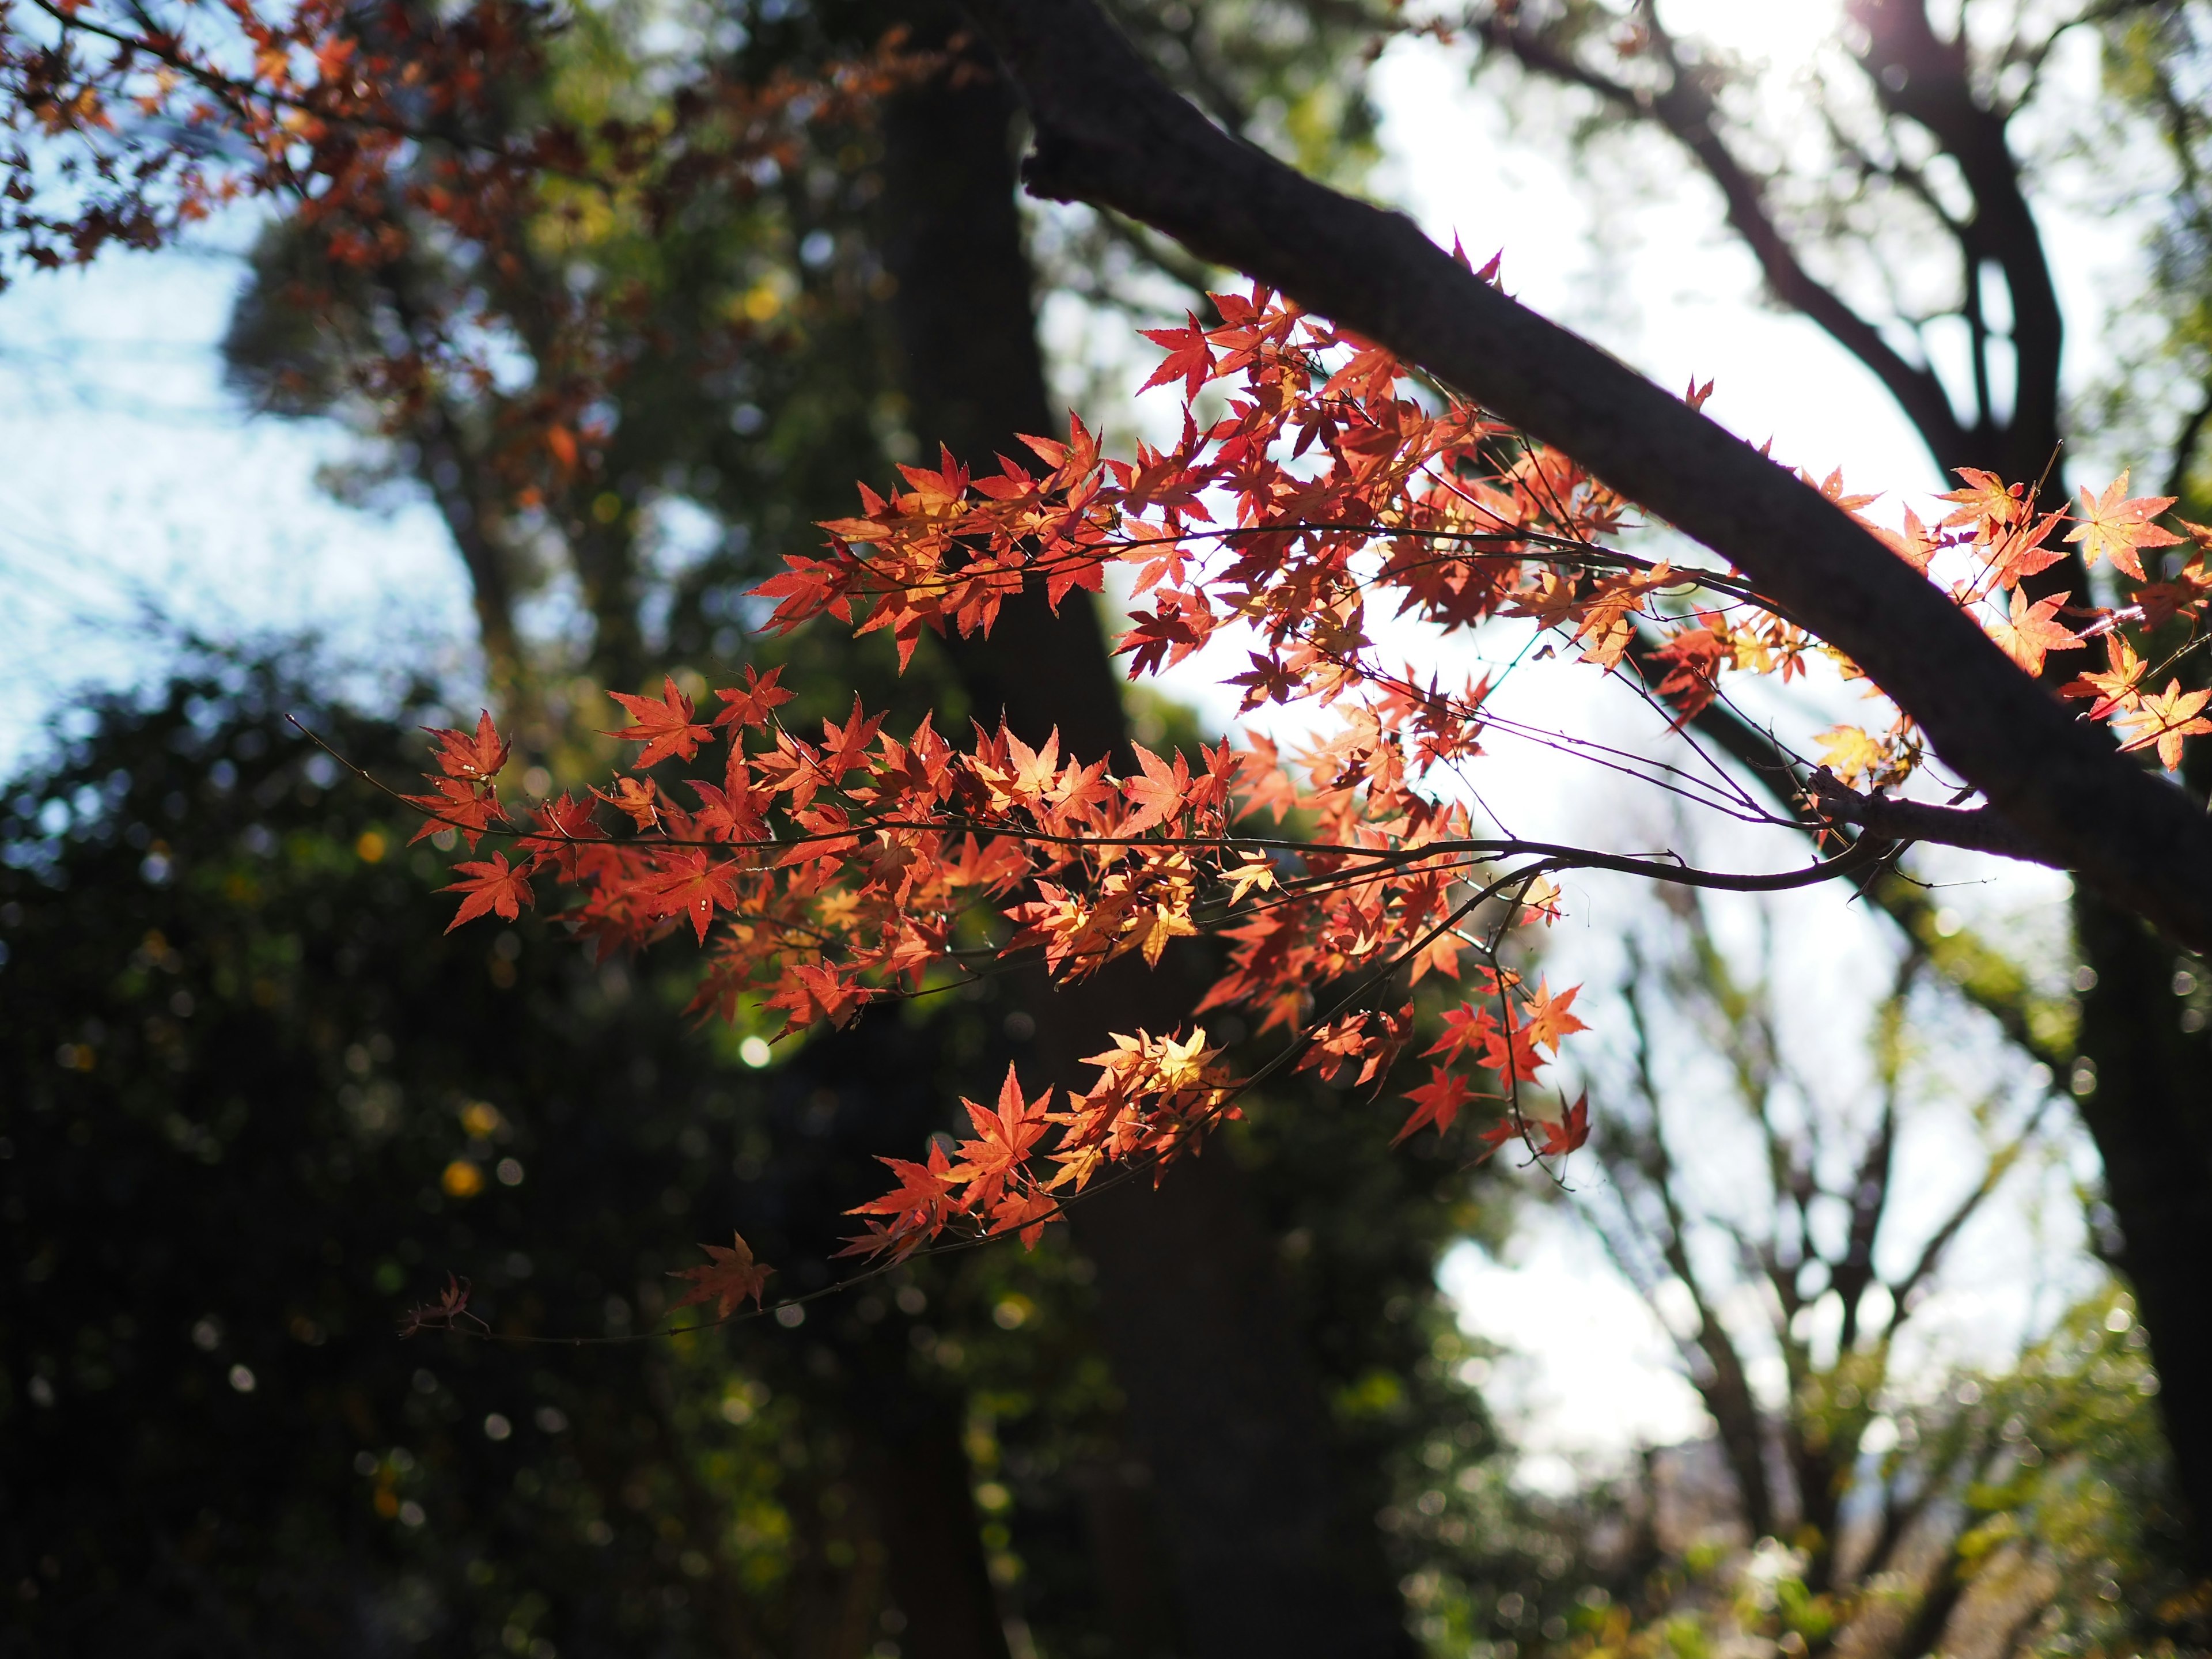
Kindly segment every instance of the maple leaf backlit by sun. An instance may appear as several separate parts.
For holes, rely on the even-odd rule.
[[[2077,525],[2065,538],[2070,543],[2080,543],[2085,564],[2094,565],[2101,556],[2138,582],[2146,579],[2138,550],[2160,548],[2178,544],[2184,538],[2154,524],[2155,518],[2174,504],[2174,497],[2124,499],[2129,476],[2124,471],[2100,495],[2093,497],[2086,486],[2080,490],[2081,509],[2075,515]]]
[[[611,690],[609,695],[631,715],[635,724],[622,731],[603,733],[646,744],[633,765],[641,770],[672,756],[689,760],[695,755],[700,744],[714,738],[714,727],[694,721],[695,708],[691,698],[679,689],[672,678],[665,678],[663,698],[658,700]]]
[[[2142,696],[2139,708],[2123,718],[2134,732],[2123,747],[2127,752],[2155,746],[2161,764],[2169,771],[2179,769],[2185,738],[2212,732],[2212,723],[2200,715],[2208,702],[2212,702],[2212,690],[2184,691],[2178,678],[2170,680],[2164,693]]]

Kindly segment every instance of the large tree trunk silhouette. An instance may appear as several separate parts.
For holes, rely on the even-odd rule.
[[[1156,1192],[1133,1183],[1097,1193],[1072,1208],[1076,1240],[1097,1265],[1104,1338],[1134,1435],[1152,1473],[1178,1585],[1185,1646],[1194,1655],[1356,1656],[1410,1653],[1400,1607],[1368,1518],[1345,1514],[1321,1388],[1275,1273],[1273,1255],[1236,1165],[1220,1150],[1176,1169]],[[933,456],[938,443],[980,468],[996,453],[1017,453],[1016,434],[1065,431],[1048,409],[1017,202],[1013,88],[978,56],[934,82],[899,95],[884,112],[882,252],[897,286],[890,303],[913,429]],[[1117,679],[1095,610],[1079,592],[1054,617],[1036,594],[1008,605],[988,641],[948,641],[948,653],[977,718],[1038,740],[1055,726],[1070,753],[1127,752]],[[1023,981],[1045,1074],[1067,1080],[1109,1030],[1166,1029],[1191,1002],[1188,974],[1148,975],[1130,963],[1068,995]],[[918,32],[923,40],[946,39],[951,22],[940,15]]]

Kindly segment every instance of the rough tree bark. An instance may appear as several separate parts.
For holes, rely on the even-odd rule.
[[[1179,1589],[1184,1644],[1193,1655],[1380,1656],[1413,1651],[1370,1520],[1344,1513],[1322,1392],[1276,1275],[1273,1252],[1233,1163],[1220,1152],[1176,1169],[1156,1193],[1131,1185],[1095,1194],[1071,1212],[1078,1243],[1097,1265],[1103,1334],[1133,1430],[1152,1472]],[[885,110],[883,254],[897,286],[891,301],[914,432],[933,451],[940,441],[975,465],[1015,447],[1015,434],[1066,428],[1050,415],[1036,335],[1030,281],[1015,199],[1013,94],[1003,76],[988,70],[904,93]],[[1006,723],[1033,742],[1056,726],[1071,753],[1127,752],[1116,674],[1094,608],[1079,593],[1054,617],[1036,596],[1008,607],[988,641],[948,642],[949,654],[979,720]],[[1186,975],[1147,974],[1133,963],[1067,995],[1026,989],[1036,1054],[1054,1079],[1073,1078],[1103,1030],[1170,1027],[1194,1000]],[[931,19],[917,38],[942,38],[942,17]]]

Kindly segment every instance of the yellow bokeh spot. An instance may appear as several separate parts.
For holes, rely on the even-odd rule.
[[[752,289],[743,297],[742,308],[745,316],[755,323],[765,323],[774,319],[783,307],[782,297],[771,287],[764,283]]]
[[[479,1139],[489,1137],[500,1126],[502,1118],[496,1108],[486,1102],[477,1101],[470,1103],[464,1107],[460,1115],[462,1125],[468,1134]]]
[[[596,521],[603,525],[611,525],[621,514],[623,508],[622,498],[616,492],[609,491],[599,494],[592,503],[592,514]]]
[[[455,1159],[446,1167],[441,1178],[442,1188],[448,1196],[464,1200],[473,1197],[483,1188],[484,1179],[482,1170],[477,1164],[465,1159]]]
[[[362,832],[356,842],[355,849],[358,857],[364,862],[374,864],[381,860],[388,848],[386,838],[378,830],[369,830]]]

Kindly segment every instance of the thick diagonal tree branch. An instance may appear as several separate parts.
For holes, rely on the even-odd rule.
[[[1850,658],[1922,726],[1939,755],[2021,834],[2023,845],[2197,948],[2212,947],[2212,824],[2184,793],[2120,756],[2104,732],[2081,724],[2014,665],[1952,601],[1815,490],[1600,349],[1506,297],[1433,245],[1409,219],[1343,197],[1221,131],[1152,76],[1091,0],[974,0],[970,7],[1025,92],[1037,137],[1026,175],[1036,194],[1109,206],[1168,233],[1202,258],[1238,269],[1417,363],[1513,423],[1576,457],[1621,493],[1715,550]]]

